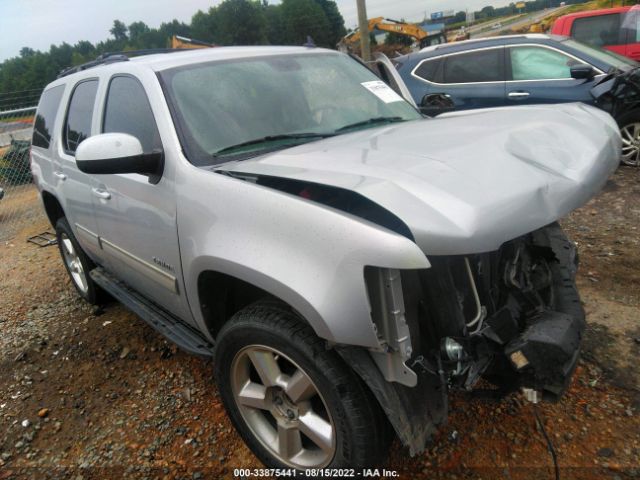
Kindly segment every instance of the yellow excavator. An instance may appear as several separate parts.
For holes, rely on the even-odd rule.
[[[438,44],[447,43],[447,38],[444,31],[433,33],[430,34],[417,25],[381,17],[377,17],[369,20],[368,25],[368,33],[376,30],[408,36],[414,38],[421,48]],[[360,41],[361,34],[360,30],[355,30],[344,37],[341,41],[341,45],[350,46]]]
[[[197,40],[192,39],[185,37],[177,35],[173,35],[171,39],[171,49],[195,49],[208,48],[215,47],[215,45]]]

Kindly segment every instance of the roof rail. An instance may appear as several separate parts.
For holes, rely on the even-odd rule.
[[[148,49],[117,52],[111,52],[103,53],[94,60],[77,66],[69,67],[63,70],[58,74],[57,78],[60,78],[85,70],[102,65],[125,61],[129,61],[129,57],[134,57],[162,53],[171,53],[183,51],[187,51],[187,49],[175,49],[164,48],[160,49]]]

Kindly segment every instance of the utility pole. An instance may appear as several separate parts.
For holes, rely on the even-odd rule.
[[[369,62],[372,60],[371,56],[370,39],[370,35],[368,29],[368,19],[366,9],[366,5],[365,0],[356,0],[357,2],[358,15],[360,35],[361,39],[361,54],[362,58],[365,62]]]

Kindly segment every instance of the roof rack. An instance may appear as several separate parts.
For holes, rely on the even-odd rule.
[[[92,61],[79,65],[64,69],[58,74],[57,78],[61,78],[72,74],[102,65],[119,62],[129,61],[130,57],[134,57],[148,55],[163,53],[171,53],[185,51],[189,49],[175,49],[164,48],[160,49],[148,49],[117,52],[109,52],[102,54]]]

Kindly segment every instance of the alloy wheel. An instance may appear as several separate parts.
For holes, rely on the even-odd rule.
[[[73,281],[76,286],[82,293],[86,294],[88,290],[88,281],[81,261],[74,247],[72,242],[65,232],[63,232],[60,237],[63,255],[65,263],[68,269]]]
[[[622,157],[621,159],[624,164],[632,166],[640,166],[640,122],[632,123],[625,126],[621,129],[622,141],[623,142],[622,149]]]
[[[324,399],[316,386],[307,373],[295,362],[281,352],[273,348],[261,345],[251,345],[244,348],[236,354],[231,366],[231,379],[233,395],[238,408],[244,420],[254,435],[267,450],[284,464],[296,469],[319,468],[327,466],[334,457],[336,450],[336,429]]]

